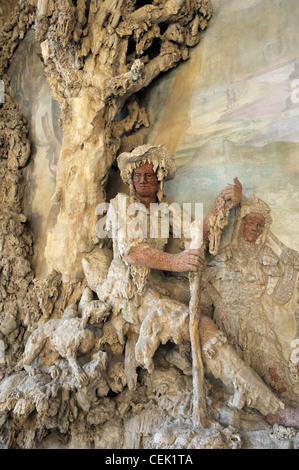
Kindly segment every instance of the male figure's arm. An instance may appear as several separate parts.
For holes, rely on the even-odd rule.
[[[151,269],[155,269],[176,272],[186,272],[191,271],[196,272],[203,264],[204,260],[199,250],[185,250],[178,254],[173,254],[161,251],[145,243],[133,248],[128,255],[124,255],[123,258],[127,263],[135,265],[141,265]]]
[[[124,255],[123,258],[128,264],[145,266],[151,269],[155,269],[176,272],[195,272],[200,268],[202,268],[204,261],[204,257],[201,250],[185,250],[178,254],[172,254],[158,250],[148,244],[144,243],[133,248],[128,255]],[[222,190],[216,199],[214,204],[208,215],[204,220],[203,227],[203,237],[204,245],[208,238],[208,220],[211,215],[216,213],[217,209],[217,198],[222,197],[226,202],[230,209],[234,207],[240,202],[242,194],[242,186],[238,179],[239,178],[234,178],[234,185],[230,185]]]

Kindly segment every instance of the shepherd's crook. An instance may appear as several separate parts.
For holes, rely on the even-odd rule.
[[[201,287],[201,277],[199,273],[190,273],[189,277],[191,297],[189,308],[189,332],[191,344],[192,356],[193,387],[193,415],[192,417],[194,426],[198,426],[205,427],[206,421],[206,407],[205,398],[204,375],[204,369],[201,352],[201,348],[199,332],[199,317],[200,319],[199,303]]]
[[[190,272],[189,275],[190,293],[189,316],[189,332],[191,344],[192,358],[193,388],[193,425],[197,427],[206,427],[206,405],[204,379],[204,368],[201,351],[201,347],[199,331],[200,309],[201,279],[201,272]],[[191,224],[191,230],[192,242],[189,249],[197,249],[201,247],[202,243],[202,225],[196,221]]]

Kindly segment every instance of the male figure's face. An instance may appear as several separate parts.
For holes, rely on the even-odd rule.
[[[139,167],[134,170],[133,175],[133,182],[136,192],[136,196],[145,197],[153,197],[157,194],[159,187],[159,182],[156,174],[153,169],[153,165],[148,163],[141,163]]]
[[[245,240],[251,242],[255,242],[261,234],[264,228],[265,224],[265,219],[262,215],[253,213],[245,216],[243,220],[243,226],[242,235]]]

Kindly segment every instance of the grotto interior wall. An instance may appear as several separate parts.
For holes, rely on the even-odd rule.
[[[1,112],[1,308],[0,312],[1,370],[0,401],[1,447],[8,448],[298,448],[299,436],[293,427],[270,426],[260,413],[246,403],[238,407],[228,405],[231,392],[207,373],[206,388],[210,425],[201,429],[192,427],[192,369],[189,355],[183,354],[171,341],[161,345],[156,354],[154,373],[138,367],[137,379],[127,365],[128,361],[134,363],[134,341],[122,339],[124,327],[120,320],[110,322],[100,310],[97,285],[102,283],[111,259],[111,246],[102,248],[95,234],[97,204],[115,197],[119,191],[127,192],[115,163],[118,154],[144,144],[163,144],[174,156],[178,169],[176,179],[166,183],[166,196],[180,203],[202,203],[205,216],[219,191],[237,176],[242,183],[244,196],[263,200],[271,208],[273,238],[271,244],[275,260],[281,264],[281,253],[286,247],[299,251],[298,224],[298,105],[296,90],[298,63],[298,38],[295,0],[282,5],[281,0],[214,0],[212,18],[210,1],[112,2],[53,0],[54,1],[1,2],[3,55],[1,73],[6,93]],[[284,361],[290,362],[296,388],[298,332],[298,285],[297,271],[291,275],[291,293],[283,305],[267,299],[266,324],[274,333]],[[63,345],[62,337],[76,338],[81,335],[84,312],[91,317],[85,333],[94,351],[79,356],[78,362],[88,379],[88,385],[81,383],[82,375],[75,373],[69,360],[72,344]],[[32,360],[35,373],[22,365],[26,345],[46,348]],[[231,239],[237,212],[233,210],[223,234],[220,248],[225,248]],[[224,298],[229,294],[217,277],[215,284]],[[256,384],[257,389],[266,402],[268,392]],[[245,297],[238,305],[246,311],[249,299]],[[48,349],[55,331],[56,347]],[[220,323],[222,309],[213,308]],[[38,343],[39,335],[48,340]]]

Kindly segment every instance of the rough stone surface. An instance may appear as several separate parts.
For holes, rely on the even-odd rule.
[[[268,424],[262,414],[250,407],[253,391],[231,377],[225,384],[216,379],[236,367],[228,345],[222,336],[203,349],[206,365],[205,389],[208,412],[206,428],[195,428],[192,422],[192,368],[190,351],[166,340],[154,353],[152,373],[138,367],[135,356],[136,332],[125,330],[125,323],[108,301],[100,300],[99,290],[106,278],[112,259],[111,246],[101,247],[95,234],[96,206],[106,199],[106,185],[110,168],[120,150],[130,152],[135,145],[134,131],[149,124],[146,111],[138,105],[138,95],[154,78],[188,58],[188,50],[200,41],[200,30],[204,30],[212,13],[210,0],[155,0],[149,3],[130,0],[99,1],[95,0],[39,0],[27,2],[20,1],[2,29],[0,36],[0,73],[5,85],[5,102],[0,109],[0,281],[0,448],[79,448],[180,449],[299,448],[298,433],[292,428]],[[15,50],[33,24],[41,47],[46,73],[53,95],[60,105],[63,142],[59,163],[55,202],[61,206],[56,226],[49,232],[46,255],[52,270],[47,277],[35,277],[31,264],[34,244],[22,205],[24,186],[22,171],[30,157],[30,143],[28,139],[28,124],[9,94],[9,79],[6,73]],[[161,293],[170,293],[188,307],[189,296],[187,280],[177,277],[161,283],[158,277],[155,281]],[[237,372],[244,378],[252,380],[257,406],[263,412],[269,390],[245,367]],[[204,295],[202,309],[208,311],[211,305]],[[122,286],[124,279],[121,272],[115,282]],[[219,234],[216,230],[215,239],[218,245]],[[223,351],[228,353],[217,362]],[[273,411],[278,403],[273,398]]]

